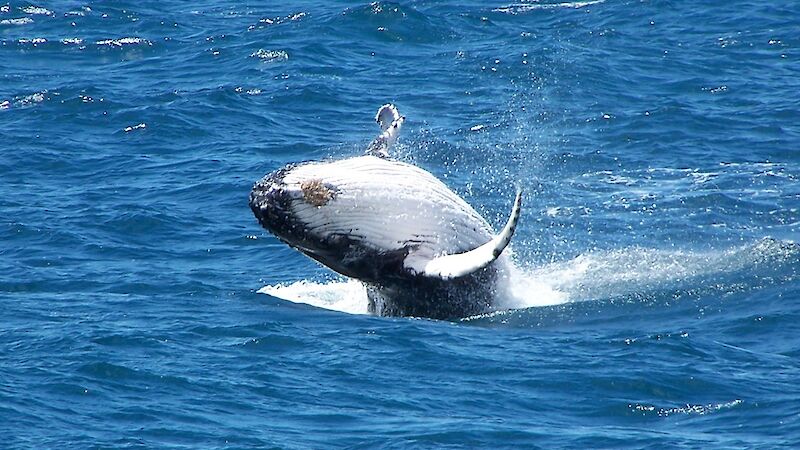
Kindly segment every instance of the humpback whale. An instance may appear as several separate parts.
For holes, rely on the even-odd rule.
[[[439,319],[455,319],[491,311],[507,283],[510,261],[504,252],[513,235],[520,217],[521,192],[517,191],[510,216],[500,233],[495,234],[490,224],[470,205],[429,172],[411,164],[392,159],[390,152],[405,119],[393,104],[386,104],[379,109],[375,119],[381,128],[380,135],[369,144],[365,155],[330,161],[313,161],[290,164],[267,175],[253,185],[249,198],[249,205],[259,223],[278,239],[339,274],[362,281],[367,290],[370,313],[383,316],[409,316]]]

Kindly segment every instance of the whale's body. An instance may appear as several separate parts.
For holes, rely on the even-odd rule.
[[[333,161],[309,162],[289,165],[266,176],[255,184],[250,195],[250,206],[261,225],[284,242],[340,274],[360,280],[366,285],[372,313],[387,316],[410,316],[449,319],[477,314],[492,309],[501,280],[506,276],[507,258],[501,253],[513,233],[519,214],[519,195],[512,218],[501,236],[495,237],[488,222],[466,202],[430,173],[418,167],[388,158],[387,126],[372,146],[368,155]],[[402,120],[393,108],[396,126],[395,137]]]

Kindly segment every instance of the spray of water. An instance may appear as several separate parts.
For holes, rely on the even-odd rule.
[[[507,284],[496,306],[500,310],[549,306],[572,302],[597,300],[666,289],[682,290],[709,284],[717,284],[750,278],[764,283],[768,276],[778,275],[785,280],[798,278],[797,268],[800,263],[800,245],[765,238],[754,244],[718,251],[694,252],[633,248],[584,254],[573,259],[537,267],[526,267],[521,264],[514,265],[507,277]],[[290,301],[353,314],[366,314],[368,301],[365,287],[356,280],[335,280],[320,282],[304,280],[296,283],[264,286],[259,292]]]
[[[748,245],[714,250],[667,250],[634,246],[610,250],[586,252],[576,257],[537,265],[518,260],[510,269],[496,305],[497,311],[557,305],[572,302],[597,300],[640,294],[644,297],[653,292],[693,290],[713,285],[725,290],[744,283],[756,288],[770,282],[797,278],[800,265],[800,246],[789,242],[766,238]],[[515,185],[513,180],[526,179],[530,192],[537,181],[530,174],[543,172],[541,165],[549,143],[559,140],[558,131],[544,114],[534,121],[537,126],[531,126],[531,111],[546,110],[545,91],[538,88],[517,91],[507,114],[491,118],[492,123],[478,125],[459,130],[452,142],[432,137],[443,133],[417,132],[408,142],[396,145],[394,157],[423,166],[443,167],[445,177],[461,180],[463,188],[459,193],[466,198],[479,199],[512,198]],[[366,314],[368,301],[365,287],[355,280],[336,279],[325,281],[306,280],[288,284],[266,286],[259,291],[286,300],[353,314]],[[538,245],[520,238],[514,240],[519,255],[535,255]],[[505,211],[505,208],[475,204],[492,222],[500,223],[504,217],[492,217],[490,212]],[[660,190],[673,179],[662,177],[655,181]],[[674,191],[691,192],[698,186],[688,185]],[[636,198],[635,193],[621,192],[617,197]],[[481,180],[481,186],[471,184],[472,178]],[[643,179],[652,176],[649,168]],[[485,130],[492,130],[491,138],[486,135]]]

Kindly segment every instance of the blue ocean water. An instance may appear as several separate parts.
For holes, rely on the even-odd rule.
[[[800,5],[794,1],[437,1],[368,2],[303,0],[275,5],[211,0],[189,2],[63,1],[0,4],[0,448],[792,448],[800,444],[800,174]],[[260,229],[247,206],[249,189],[262,175],[292,161],[360,155],[378,131],[372,115],[385,102],[395,102],[407,118],[397,155],[435,174],[501,227],[517,185],[526,191],[522,220],[512,246],[520,272],[515,289],[519,308],[455,322],[368,316],[358,284],[344,282]]]

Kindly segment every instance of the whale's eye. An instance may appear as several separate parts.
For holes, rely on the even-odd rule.
[[[301,182],[300,186],[303,194],[304,200],[311,205],[318,207],[323,206],[334,197],[334,192],[326,186],[318,179],[314,179]]]

